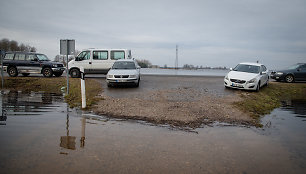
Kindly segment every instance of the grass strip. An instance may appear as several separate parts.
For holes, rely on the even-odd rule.
[[[270,114],[272,110],[281,106],[281,101],[296,100],[306,100],[306,83],[289,83],[271,82],[268,87],[263,88],[258,92],[251,92],[241,91],[239,92],[243,100],[234,103],[235,106],[251,115],[251,117],[258,121],[262,115]]]

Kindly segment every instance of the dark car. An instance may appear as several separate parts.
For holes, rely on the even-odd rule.
[[[275,71],[271,73],[271,78],[276,80],[277,81],[284,81],[290,83],[297,81],[306,81],[306,63],[299,63],[294,65],[284,70],[276,71]]]
[[[58,62],[53,62],[48,59],[46,55],[38,53],[28,52],[6,52],[3,61],[3,70],[7,72],[9,76],[14,77],[18,76],[20,72],[23,76],[27,76],[32,73],[41,74],[45,77],[52,77],[54,74],[57,78],[58,77],[62,75],[65,69],[63,64]]]

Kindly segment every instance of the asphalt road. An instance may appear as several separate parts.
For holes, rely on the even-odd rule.
[[[88,74],[85,78],[95,79],[101,82],[102,86],[104,90],[104,94],[113,97],[118,98],[129,97],[133,97],[149,92],[161,90],[185,89],[196,90],[202,94],[209,94],[213,95],[222,96],[233,94],[236,90],[230,89],[226,89],[223,84],[223,76],[183,76],[161,75],[141,75],[140,85],[138,88],[131,86],[123,86],[111,88],[108,88],[105,81],[105,75],[97,74]],[[42,74],[30,74],[29,78],[30,77],[42,77],[44,78]],[[66,77],[65,72],[61,77]],[[7,73],[4,73],[4,76],[7,77]],[[17,75],[22,76],[23,75]]]
[[[225,77],[213,76],[176,76],[154,75],[142,75],[141,78],[140,85],[138,88],[130,86],[123,86],[111,88],[108,88],[106,84],[104,75],[87,75],[86,78],[91,78],[96,79],[101,82],[104,90],[104,94],[113,97],[117,98],[128,97],[134,97],[144,93],[149,92],[161,90],[186,89],[196,90],[202,94],[210,94],[219,96],[223,96],[233,94],[235,90],[226,89],[223,84],[224,83],[223,78]]]

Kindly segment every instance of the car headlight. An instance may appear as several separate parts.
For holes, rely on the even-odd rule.
[[[227,80],[229,80],[228,75],[226,75],[225,78]]]
[[[256,80],[256,78],[254,78],[249,81],[247,82],[250,83],[254,83]]]
[[[136,78],[136,75],[129,75],[129,78]]]
[[[54,64],[51,66],[56,68],[58,65],[56,64]]]
[[[279,75],[283,75],[283,73],[282,72],[278,72],[275,74]]]
[[[114,75],[107,75],[107,78],[114,78]]]

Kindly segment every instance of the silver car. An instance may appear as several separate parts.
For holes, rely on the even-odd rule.
[[[140,67],[136,61],[131,59],[121,59],[123,60],[118,60],[114,63],[112,67],[108,72],[106,76],[106,80],[108,88],[109,87],[111,87],[115,85],[126,84],[130,84],[135,86],[138,87],[140,82]]]

